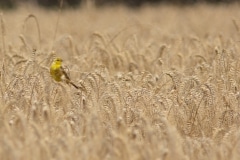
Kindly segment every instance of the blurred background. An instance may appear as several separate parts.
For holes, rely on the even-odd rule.
[[[239,0],[64,0],[64,7],[78,7],[85,3],[89,3],[89,2],[97,7],[100,7],[108,5],[125,5],[129,7],[139,7],[146,4],[154,5],[160,3],[166,3],[180,5],[189,5],[197,3],[228,3],[239,2]],[[17,7],[19,3],[23,3],[28,2],[33,3],[33,4],[45,7],[58,7],[59,5],[59,1],[61,0],[0,0],[0,8],[8,9]]]

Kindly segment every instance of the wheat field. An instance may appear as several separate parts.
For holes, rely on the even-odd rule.
[[[1,11],[0,41],[0,160],[7,160],[154,160],[240,160],[240,18],[239,5],[200,5],[182,7],[166,5],[158,6],[146,6],[139,9],[132,10],[122,7],[115,7],[95,8],[90,6],[72,10],[47,10],[30,5],[20,7],[14,11]],[[52,80],[49,73],[49,67],[54,57],[62,57],[72,80],[77,84],[85,85],[86,91],[78,90],[64,83],[57,83]]]

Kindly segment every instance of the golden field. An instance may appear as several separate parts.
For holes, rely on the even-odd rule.
[[[221,5],[200,5],[180,7],[164,5],[160,6],[146,6],[139,9],[131,10],[123,7],[101,8],[96,8],[89,6],[73,10],[46,10],[29,5],[10,11],[2,11],[0,24],[0,160],[7,160],[150,160],[240,160],[240,19],[239,4],[225,6]],[[84,86],[86,91],[78,90],[64,83],[57,83],[52,80],[49,73],[49,67],[54,57],[61,57],[73,81]]]

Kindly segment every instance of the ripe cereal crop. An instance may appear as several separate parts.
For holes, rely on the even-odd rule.
[[[30,5],[22,6],[14,10],[2,11],[0,18],[0,135],[0,160],[72,160],[77,159],[88,160],[240,160],[240,28],[240,18],[239,5],[222,5],[199,4],[191,6],[173,6],[169,5],[147,6],[133,10],[119,6],[102,8],[86,7],[72,9],[54,10],[40,8]],[[63,83],[54,81],[49,72],[49,67],[55,57],[61,57],[64,61],[65,68],[74,84],[85,87],[84,91]]]

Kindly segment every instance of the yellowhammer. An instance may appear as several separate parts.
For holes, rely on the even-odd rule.
[[[65,72],[63,67],[62,66],[62,59],[60,58],[55,58],[50,67],[50,73],[53,79],[58,82],[64,81],[68,84],[70,84],[76,88],[77,89],[85,89],[82,87],[80,87],[74,84],[70,79],[67,73]]]

